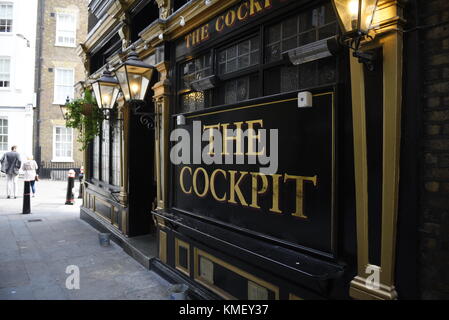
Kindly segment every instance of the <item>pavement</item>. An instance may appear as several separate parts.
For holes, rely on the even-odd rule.
[[[6,199],[6,177],[0,177],[0,300],[169,300],[169,283],[155,273],[145,268],[123,251],[119,246],[112,242],[108,248],[99,245],[98,231],[79,218],[79,207],[82,201],[77,199],[74,206],[65,206],[66,182],[44,180],[37,183],[36,197],[31,199],[31,215],[22,215],[23,196],[13,199]],[[23,180],[19,180],[20,189],[19,194],[23,194]],[[78,196],[78,182],[74,193]],[[79,289],[77,289],[77,280],[79,280]]]

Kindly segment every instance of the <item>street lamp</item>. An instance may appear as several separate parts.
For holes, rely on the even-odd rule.
[[[70,101],[69,97],[66,98],[66,103],[61,105],[60,104],[60,109],[64,120],[67,121],[68,119],[68,109],[67,105],[71,102]]]
[[[333,0],[333,5],[340,24],[343,35],[343,42],[349,42],[349,47],[354,50],[353,56],[358,58],[360,62],[365,64],[371,70],[373,67],[373,62],[377,57],[374,51],[361,51],[359,50],[362,39],[371,38],[368,34],[371,29],[374,16],[377,6],[378,0]]]
[[[130,102],[143,102],[155,68],[151,65],[147,64],[140,60],[135,50],[135,47],[131,47],[131,52],[127,55],[127,60],[122,63],[116,68],[115,73],[124,96],[125,101]]]
[[[131,106],[132,114],[140,116],[140,123],[150,129],[153,129],[155,125],[155,113],[142,112],[141,109],[146,105],[144,100],[154,72],[155,68],[154,66],[144,63],[139,57],[134,46],[132,46],[126,60],[115,69],[115,74],[117,78],[125,100]]]
[[[118,98],[120,91],[119,83],[115,77],[114,77],[109,69],[109,65],[107,65],[102,75],[99,79],[92,83],[92,86],[97,104],[100,109],[104,112],[106,117],[114,107]]]

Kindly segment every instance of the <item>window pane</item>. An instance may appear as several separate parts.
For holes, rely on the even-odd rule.
[[[102,146],[101,153],[102,163],[101,161],[102,171],[101,180],[104,182],[109,183],[110,179],[110,168],[109,164],[110,158],[110,128],[108,119],[103,121],[102,132]]]
[[[10,85],[10,58],[8,57],[0,57],[0,87],[9,87]]]
[[[10,32],[12,31],[13,19],[13,4],[11,3],[6,3],[2,2],[4,3],[0,3],[0,32]]]
[[[121,165],[120,160],[121,151],[120,150],[120,146],[121,132],[118,123],[116,123],[112,132],[113,133],[112,160],[112,180],[111,184],[116,186],[120,186]]]
[[[93,151],[93,177],[98,180],[99,180],[100,174],[99,157],[100,159],[100,140],[99,136],[96,136],[94,140]]]
[[[247,40],[241,42],[229,48],[221,50],[218,54],[219,58],[219,73],[221,74],[230,73],[255,65],[259,64],[259,37],[254,37],[254,38]]]
[[[267,63],[280,60],[282,57],[282,53],[295,48],[301,46],[320,40],[329,38],[337,34],[337,24],[335,15],[333,12],[332,3],[317,7],[290,18],[276,25],[267,28],[266,37],[266,56],[265,58]]]
[[[0,118],[0,152],[4,152],[8,151],[8,120],[5,118]]]
[[[74,14],[62,13],[58,13],[57,17],[56,36],[56,43],[59,45],[75,45],[76,25],[76,20]]]
[[[58,158],[71,159],[73,155],[72,156],[73,142],[73,132],[72,128],[59,127],[55,127],[54,133],[55,147],[55,157]]]
[[[74,94],[74,71],[70,69],[56,69],[55,76],[55,95],[54,102],[61,104],[65,102],[67,97],[73,100]]]

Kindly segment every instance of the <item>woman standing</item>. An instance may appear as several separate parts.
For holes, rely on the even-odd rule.
[[[22,168],[23,172],[24,170],[24,180],[30,182],[31,189],[34,197],[36,192],[35,186],[35,182],[37,179],[37,174],[36,170],[38,170],[38,166],[36,162],[33,158],[33,156],[31,156],[23,163]]]

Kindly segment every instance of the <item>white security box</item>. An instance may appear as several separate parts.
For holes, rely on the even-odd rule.
[[[298,108],[309,108],[313,106],[313,96],[311,92],[301,92],[299,93],[298,94]]]

